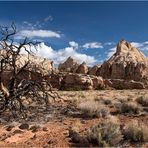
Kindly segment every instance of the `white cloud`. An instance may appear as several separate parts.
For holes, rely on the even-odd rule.
[[[89,43],[85,43],[82,47],[86,49],[90,49],[89,48],[91,49],[96,48],[103,48],[102,44],[98,42],[91,42]]]
[[[24,21],[23,23],[29,26],[33,26],[33,24],[27,21]]]
[[[148,41],[146,41],[141,43],[139,42],[132,42],[131,44],[136,47],[143,51],[148,51]]]
[[[143,43],[135,42],[131,42],[131,45],[137,48],[142,47],[144,44]]]
[[[62,36],[58,33],[50,30],[22,30],[20,31],[18,36],[15,37],[17,38],[26,37],[30,38],[37,37],[43,38],[52,37],[60,38]]]
[[[116,47],[114,47],[108,50],[110,51],[107,53],[107,59],[111,57],[116,51]]]
[[[79,44],[74,41],[70,41],[69,44],[70,46],[76,48],[77,49],[79,45],[77,45]]]
[[[111,45],[115,45],[115,42],[107,42],[105,43],[104,44],[104,45],[111,46]]]
[[[148,41],[145,41],[144,44],[148,44]]]
[[[43,20],[46,22],[54,20],[52,19],[54,18],[50,15]]]
[[[37,46],[35,50],[35,47],[31,47],[31,49],[36,55],[41,56],[45,58],[47,58],[54,61],[54,64],[57,65],[62,62],[63,62],[70,56],[72,57],[80,63],[84,62],[85,61],[89,66],[93,66],[91,65],[95,64],[96,60],[93,56],[91,56],[77,52],[74,47],[70,46],[71,47],[67,47],[63,49],[58,50],[54,50],[53,48],[46,45],[43,42],[38,45]]]

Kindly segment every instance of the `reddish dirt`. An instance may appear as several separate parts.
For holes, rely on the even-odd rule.
[[[52,147],[50,146],[57,147],[67,147],[80,146],[78,145],[74,145],[71,140],[69,136],[69,131],[71,128],[75,128],[79,130],[80,135],[85,136],[87,133],[89,127],[105,120],[104,118],[83,118],[83,117],[76,114],[75,116],[71,116],[67,114],[66,115],[65,109],[69,109],[72,105],[72,100],[77,97],[79,97],[78,99],[92,97],[91,93],[89,92],[90,96],[86,92],[86,96],[85,97],[85,92],[76,93],[72,92],[64,92],[62,97],[65,96],[65,98],[71,98],[62,102],[54,103],[54,105],[58,107],[56,111],[62,110],[63,114],[60,114],[59,112],[55,114],[56,118],[55,117],[46,122],[34,121],[36,122],[27,122],[29,125],[29,129],[25,129],[23,130],[19,129],[19,127],[21,123],[17,122],[7,123],[0,124],[0,147],[19,147],[17,148],[26,147]],[[113,115],[118,118],[121,124],[125,124],[130,122],[134,120],[137,120],[145,124],[147,124],[148,122],[148,118],[147,114],[143,115],[123,115],[118,113]],[[95,98],[99,96],[98,94],[100,93],[100,96],[111,97],[111,93],[114,101],[116,97],[121,95],[121,92],[111,92],[105,93],[102,91],[97,93]],[[142,92],[133,91],[132,93],[130,90],[128,94],[126,90],[122,95],[130,97],[135,98],[135,94],[139,93],[141,96]],[[39,126],[36,131],[32,131],[30,128],[33,126]],[[115,112],[114,108],[110,107],[110,112],[114,113]],[[142,146],[144,147],[148,147],[148,143]],[[11,129],[7,128],[10,126],[15,126]],[[133,145],[129,145],[132,147],[135,147],[134,143]],[[147,93],[145,90],[143,93]],[[38,117],[42,117],[42,115]]]

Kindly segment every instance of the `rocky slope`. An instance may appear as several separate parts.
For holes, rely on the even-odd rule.
[[[43,77],[41,76],[46,76],[54,70],[53,61],[51,61],[47,59],[41,57],[30,55],[28,60],[28,56],[26,55],[19,55],[17,58],[16,62],[16,66],[18,71],[29,61],[28,65],[21,71],[17,77],[18,80],[28,79],[32,79],[36,81],[40,80]],[[10,80],[12,76],[12,66],[11,68],[9,64],[5,66],[7,67],[6,68],[1,75],[2,81],[6,87],[8,85]],[[5,50],[1,50],[0,48],[0,61],[6,53]]]
[[[27,69],[22,72],[19,79],[23,78],[27,79],[31,78],[38,81],[44,74],[51,83],[53,87],[62,90],[71,90],[76,89],[80,90],[101,89],[115,88],[118,89],[141,89],[148,88],[148,60],[146,56],[136,48],[126,41],[122,40],[118,43],[115,54],[101,65],[96,65],[90,69],[84,62],[80,64],[71,57],[70,57],[63,63],[59,64],[58,70],[56,71],[53,66],[53,62],[47,59],[42,58],[34,56],[29,56],[30,62],[28,66],[30,73]],[[17,63],[18,67],[22,67],[27,60],[27,56],[22,55],[18,58]],[[5,79],[9,78],[11,74],[4,74]]]
[[[121,40],[118,44],[116,49],[116,53],[108,60],[102,64],[99,70],[99,74],[97,74],[103,77],[103,78],[118,79],[122,79],[140,81],[144,81],[147,79],[148,81],[148,61],[145,55],[138,49],[132,46],[131,44],[124,40]]]
[[[84,62],[81,64],[79,64],[76,60],[71,57],[68,57],[66,61],[62,63],[60,63],[58,69],[60,70],[58,71],[64,72],[79,73],[83,74],[87,74],[88,73],[88,69],[89,69],[85,62]]]
[[[69,57],[65,62],[61,63],[60,63],[58,68],[60,71],[69,72],[76,72],[77,69],[79,65],[76,60],[75,60],[71,57]]]
[[[75,63],[77,62],[73,60],[72,57],[68,58],[66,62],[60,65],[59,67],[63,66],[64,67],[63,71],[68,71],[69,68],[69,72],[73,73],[71,77],[71,79],[73,79],[72,77],[78,77],[78,74],[75,73],[79,73],[79,77],[87,79],[91,79],[91,75],[93,75],[101,77],[104,79],[103,81],[105,88],[127,89],[141,89],[148,88],[148,60],[146,56],[138,49],[134,47],[128,42],[124,40],[122,40],[117,44],[116,53],[101,65],[96,65],[89,69],[85,63],[83,63],[79,65]],[[76,85],[80,83],[76,80],[74,80],[73,84],[70,86],[78,86]],[[88,84],[91,85],[86,89],[96,89],[96,87],[93,87],[93,83],[91,84],[92,83]],[[69,87],[69,83],[68,85],[66,80],[63,85]],[[97,88],[101,84],[96,84],[98,85]],[[83,90],[83,87],[79,87],[82,88]]]
[[[18,58],[17,63],[18,67],[23,67],[21,66],[25,65],[25,63],[29,60],[30,61],[28,65],[28,67],[32,69],[33,70],[38,70],[36,71],[40,72],[44,74],[48,74],[50,71],[54,70],[54,68],[53,61],[52,61],[48,59],[37,56],[34,56],[30,55],[28,60],[28,57],[27,55],[20,55]]]

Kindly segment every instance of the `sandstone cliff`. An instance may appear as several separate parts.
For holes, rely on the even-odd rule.
[[[60,71],[69,72],[76,72],[77,69],[79,65],[72,57],[69,57],[65,62],[61,63],[60,63],[58,68]]]
[[[102,64],[99,70],[99,74],[97,74],[103,77],[103,78],[116,79],[132,80],[146,82],[148,79],[148,62],[147,58],[140,50],[135,47],[134,48],[131,44],[124,40],[121,40],[117,45],[116,52],[111,58]]]

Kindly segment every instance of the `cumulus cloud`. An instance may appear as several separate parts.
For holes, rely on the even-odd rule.
[[[141,43],[139,42],[132,42],[131,44],[136,47],[145,52],[146,51],[148,51],[148,41],[146,41]]]
[[[131,45],[138,48],[144,46],[144,43],[135,42],[131,42]]]
[[[79,47],[78,43],[77,43],[74,41],[70,41],[69,44],[70,46],[77,49]]]
[[[107,42],[105,43],[104,44],[104,45],[111,46],[111,45],[115,45],[115,42]]]
[[[90,49],[89,48],[91,49],[96,48],[103,48],[102,44],[98,42],[91,42],[89,43],[85,43],[82,47],[86,49]]]
[[[43,38],[52,37],[59,38],[62,36],[60,34],[51,30],[22,30],[19,32],[19,35],[16,35],[16,38],[19,39],[26,37],[31,38],[38,37]]]
[[[38,44],[36,48],[32,46],[31,49],[35,54],[42,57],[47,58],[54,61],[55,65],[57,65],[62,62],[63,62],[70,56],[72,57],[80,63],[84,62],[85,61],[89,66],[93,66],[91,65],[95,64],[96,60],[93,56],[91,56],[84,54],[80,53],[77,51],[76,51],[74,46],[70,46],[59,50],[55,50],[51,47],[44,44],[46,43],[41,42],[43,43]]]

